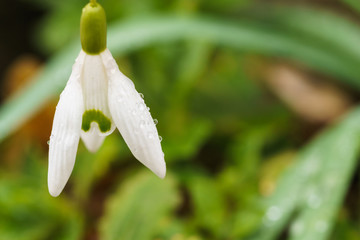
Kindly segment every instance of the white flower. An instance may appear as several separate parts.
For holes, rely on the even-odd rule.
[[[80,137],[90,151],[95,152],[100,147],[106,136],[112,133],[117,127],[134,156],[142,163],[162,179],[165,175],[166,167],[157,130],[149,111],[142,98],[135,88],[133,82],[120,72],[116,63],[109,50],[107,48],[99,54],[88,54],[82,49],[75,63],[69,80],[61,95],[55,113],[49,147],[48,187],[51,195],[56,197],[60,194],[69,178],[75,163],[76,154]]]

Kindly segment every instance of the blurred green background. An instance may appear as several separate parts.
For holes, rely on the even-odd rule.
[[[143,93],[153,116],[157,119],[168,171],[165,180],[159,179],[134,159],[118,132],[109,136],[96,154],[90,154],[80,142],[74,171],[64,191],[58,198],[50,197],[47,188],[47,145],[56,104],[70,74],[72,65],[80,49],[79,24],[81,9],[88,1],[16,0],[3,2],[0,12],[0,85],[0,240],[84,239],[125,240],[231,240],[235,239],[256,240],[289,239],[293,240],[360,239],[360,178],[358,165],[360,140],[360,2],[356,0],[276,0],[99,0],[106,11],[108,20],[108,46],[122,71],[133,80],[138,91]]]

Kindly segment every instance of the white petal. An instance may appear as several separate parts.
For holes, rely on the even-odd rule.
[[[48,185],[50,194],[55,197],[60,194],[69,178],[73,168],[79,141],[83,109],[83,100],[81,86],[78,80],[80,76],[82,64],[81,63],[83,58],[81,52],[78,59],[78,60],[74,65],[72,74],[64,90],[60,96],[59,102],[56,108],[50,140],[49,147]]]
[[[142,98],[136,90],[132,81],[120,72],[116,63],[108,49],[101,53],[101,54],[109,81],[109,91],[108,96],[109,102],[109,106],[112,116],[112,118],[134,156],[142,163],[160,177],[163,178],[166,173],[166,167],[157,130],[149,111]]]
[[[90,55],[86,54],[84,62],[84,66],[83,73],[81,77],[81,81],[83,93],[84,101],[84,106],[85,110],[84,115],[90,112],[94,115],[99,114],[103,120],[101,125],[95,118],[91,117],[88,118],[89,122],[83,117],[83,124],[91,129],[82,128],[86,132],[93,132],[89,134],[95,138],[97,135],[102,136],[106,136],[112,133],[116,127],[112,120],[110,112],[108,105],[108,82],[102,60],[100,55]],[[84,133],[83,136],[87,136]],[[104,124],[104,122],[109,124]]]
[[[86,132],[82,131],[81,132],[81,138],[83,141],[86,147],[89,151],[94,153],[95,152],[99,149],[103,142],[105,138],[105,136],[101,136],[99,135],[100,131],[98,128],[98,126],[94,121],[93,123],[92,121],[90,130]]]

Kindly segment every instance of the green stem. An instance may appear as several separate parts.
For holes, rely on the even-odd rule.
[[[90,0],[90,2],[92,5],[96,5],[97,1],[96,3],[96,0]]]

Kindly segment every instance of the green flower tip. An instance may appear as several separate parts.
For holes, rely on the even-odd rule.
[[[82,129],[86,132],[90,130],[92,121],[93,122],[97,122],[100,130],[103,134],[111,129],[111,122],[109,118],[108,118],[99,110],[91,109],[93,110],[88,110],[85,112],[84,113],[82,119]]]
[[[82,48],[86,53],[94,55],[101,53],[102,51],[106,49],[106,17],[105,12],[101,5],[94,1],[92,1],[84,7],[82,11],[82,14],[80,22],[80,35]]]

